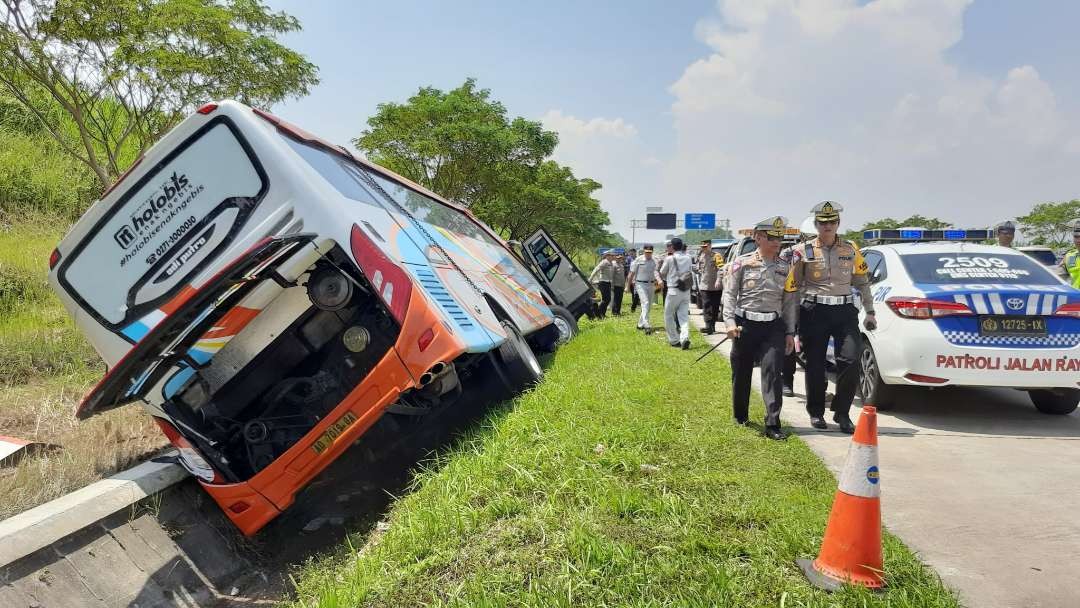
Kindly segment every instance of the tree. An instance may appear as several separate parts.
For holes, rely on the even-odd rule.
[[[478,217],[509,239],[521,240],[543,225],[568,252],[618,243],[619,239],[604,229],[610,219],[593,195],[602,186],[592,179],[575,177],[571,169],[548,159],[559,142],[556,133],[544,130],[541,123],[520,118],[510,119],[504,106],[491,98],[490,91],[477,88],[475,80],[469,78],[459,87],[447,92],[425,86],[404,103],[383,103],[367,122],[368,127],[353,143],[372,160],[417,182],[447,198],[466,205]]]
[[[275,40],[275,36],[301,29],[298,20],[282,12],[271,12],[258,0],[0,0],[0,86],[31,111],[66,152],[87,165],[104,187],[111,183],[135,158],[199,104],[218,98],[234,98],[253,105],[270,105],[287,98],[303,95],[318,82],[316,66]]]
[[[1064,246],[1071,242],[1071,229],[1066,228],[1065,224],[1070,220],[1080,217],[1080,200],[1075,199],[1065,202],[1049,202],[1036,204],[1029,214],[1015,218],[1021,223],[1021,229],[1032,244],[1049,246],[1055,248]]]
[[[368,127],[353,143],[372,160],[417,182],[447,198],[469,206],[491,203],[526,174],[534,172],[553,151],[558,141],[556,133],[543,130],[541,123],[518,118],[510,120],[503,104],[490,100],[490,90],[476,88],[475,79],[467,79],[463,85],[448,92],[431,87],[423,87],[405,103],[379,103],[376,114],[367,120]]]

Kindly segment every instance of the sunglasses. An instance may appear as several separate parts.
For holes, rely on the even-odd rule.
[[[777,236],[766,234],[766,239],[769,241],[781,241],[783,237],[781,236]]]
[[[1015,230],[1013,229],[999,229],[998,232],[1000,234],[1015,234]]]
[[[839,220],[816,220],[816,224],[817,223],[821,225],[829,225],[838,224]]]

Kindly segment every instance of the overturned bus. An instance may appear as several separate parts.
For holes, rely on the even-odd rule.
[[[494,232],[464,208],[267,113],[230,101],[205,105],[171,131],[91,207],[60,242],[50,259],[50,284],[108,367],[105,377],[78,405],[78,418],[140,401],[179,452],[181,461],[244,534],[253,534],[293,502],[296,494],[386,412],[398,408],[412,417],[449,405],[480,368],[494,371],[509,394],[538,381],[543,373],[534,351],[550,351],[573,334],[580,313],[570,312],[538,275]]]

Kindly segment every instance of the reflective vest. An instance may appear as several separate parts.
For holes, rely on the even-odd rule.
[[[1062,264],[1070,276],[1071,284],[1074,288],[1080,289],[1080,250],[1074,249],[1065,254]]]

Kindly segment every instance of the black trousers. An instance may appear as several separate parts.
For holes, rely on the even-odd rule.
[[[730,355],[732,372],[733,408],[734,417],[738,420],[747,420],[753,368],[756,360],[760,357],[761,377],[761,389],[766,409],[765,426],[779,426],[782,406],[782,381],[781,376],[785,347],[785,327],[782,319],[764,322],[750,321],[737,316],[736,324],[742,327],[741,336],[734,341]]]
[[[715,331],[715,326],[718,319],[719,308],[722,300],[722,292],[710,290],[707,291],[703,290],[699,292],[700,303],[706,328],[711,331]]]
[[[790,355],[786,355],[784,361],[782,377],[783,377],[783,384],[789,387],[793,386],[794,375],[796,370],[796,364],[797,360],[796,353],[793,351]]]
[[[598,308],[598,317],[603,319],[606,315],[607,309],[611,302],[611,282],[605,281],[597,282],[597,288],[599,289],[601,296],[601,301]]]
[[[612,296],[611,311],[613,315],[621,315],[621,308],[624,296],[625,285],[612,285]]]
[[[634,288],[633,283],[628,282],[630,289],[632,298],[631,307],[631,312],[634,312],[641,304],[639,296],[636,289]]]
[[[824,401],[827,384],[825,365],[829,338],[833,339],[836,364],[837,386],[831,409],[837,414],[848,415],[859,381],[858,358],[862,349],[862,339],[858,324],[858,310],[851,304],[838,305],[804,304],[800,310],[799,331],[806,362],[805,368],[807,411],[812,416],[824,416]]]

